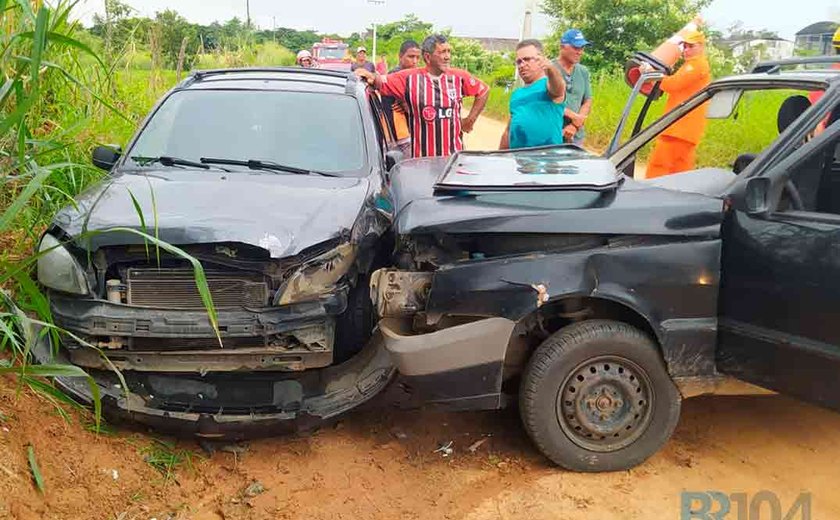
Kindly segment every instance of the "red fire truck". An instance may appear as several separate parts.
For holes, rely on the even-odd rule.
[[[350,71],[351,63],[351,59],[348,53],[348,45],[340,40],[336,40],[325,37],[322,41],[314,44],[312,50],[312,54],[317,62],[319,67],[333,70]]]

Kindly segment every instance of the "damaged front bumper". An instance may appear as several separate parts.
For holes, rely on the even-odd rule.
[[[163,432],[212,439],[236,440],[306,430],[352,409],[373,398],[390,383],[396,372],[384,347],[381,336],[375,336],[359,355],[345,363],[312,372],[292,374],[277,372],[273,373],[171,374],[160,374],[126,371],[122,374],[129,388],[122,386],[114,372],[89,370],[99,388],[105,416],[110,419],[137,422]],[[64,349],[52,349],[48,335],[41,335],[32,351],[37,363],[71,364]],[[83,378],[55,378],[57,386],[79,402],[91,404],[93,399],[90,387]],[[28,334],[39,334],[36,329]]]
[[[51,293],[51,307],[56,324],[105,352],[108,358],[107,363],[98,351],[67,337],[65,344],[69,358],[74,364],[93,369],[108,369],[112,364],[119,369],[155,372],[195,372],[199,373],[248,370],[297,371],[326,367],[332,363],[336,317],[347,309],[347,291],[341,290],[315,301],[267,308],[233,310],[221,309],[217,311],[219,333],[218,337],[205,310],[158,309],[134,306],[101,300],[75,298]]]

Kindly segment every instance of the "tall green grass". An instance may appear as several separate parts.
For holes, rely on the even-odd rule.
[[[58,405],[73,403],[70,399],[42,377],[78,377],[87,379],[94,402],[95,429],[99,429],[101,410],[98,385],[79,367],[56,364],[32,365],[32,351],[36,342],[48,335],[54,347],[61,331],[52,322],[48,298],[33,280],[33,267],[40,254],[32,254],[35,244],[55,211],[72,202],[73,197],[104,174],[89,165],[89,152],[96,142],[125,142],[153,101],[171,82],[167,76],[160,80],[157,70],[149,73],[121,72],[132,79],[114,84],[113,67],[106,66],[92,47],[75,36],[80,27],[70,18],[79,1],[59,0],[51,4],[27,0],[0,0],[0,128],[0,300],[0,374],[15,373],[21,385],[39,393]],[[114,229],[120,231],[141,234],[147,242],[187,259],[194,267],[196,282],[212,324],[218,333],[216,316],[201,264],[181,250],[158,240],[152,234]],[[96,230],[85,234],[102,233],[110,230]]]

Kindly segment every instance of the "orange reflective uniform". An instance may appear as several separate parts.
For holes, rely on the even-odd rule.
[[[407,115],[401,101],[395,101],[392,106],[393,119],[397,141],[401,141],[410,138],[410,133],[407,120]]]
[[[649,162],[646,177],[650,178],[693,169],[695,164],[694,157],[696,147],[702,139],[706,126],[706,104],[703,104],[684,116],[660,134]],[[687,59],[675,74],[662,80],[660,87],[667,95],[665,113],[673,109],[709,84],[711,78],[709,62],[704,54]]]

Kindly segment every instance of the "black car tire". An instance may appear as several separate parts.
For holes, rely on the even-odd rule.
[[[593,320],[571,324],[553,334],[538,347],[528,362],[520,388],[520,413],[525,429],[540,451],[553,462],[566,469],[582,472],[596,472],[624,470],[640,464],[661,448],[671,436],[678,422],[681,406],[681,395],[672,380],[653,340],[641,331],[625,323],[603,320]]]
[[[334,363],[342,363],[348,360],[361,351],[370,339],[375,325],[373,307],[368,289],[369,276],[359,276],[355,285],[349,290],[348,297],[347,309],[337,317],[334,346]]]

